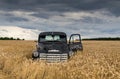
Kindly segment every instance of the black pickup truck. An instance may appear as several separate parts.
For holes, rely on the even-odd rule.
[[[69,59],[74,53],[75,52],[77,52],[79,50],[83,50],[82,41],[81,43],[81,38],[80,34],[72,34],[68,40],[67,37],[66,33],[62,32],[41,32],[39,35],[38,41],[36,47],[36,52],[35,50],[32,54],[32,58],[35,59],[37,59],[44,60],[48,62],[54,62],[65,61]]]

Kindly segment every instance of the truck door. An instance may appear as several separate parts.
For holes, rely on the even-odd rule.
[[[81,38],[80,34],[72,34],[70,37],[69,42],[69,46],[70,50],[74,51],[72,52],[77,52],[79,50],[83,50],[81,39]]]

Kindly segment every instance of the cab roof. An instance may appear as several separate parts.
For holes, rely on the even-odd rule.
[[[62,32],[42,32],[38,35],[42,36],[40,35],[65,35],[66,37],[66,33]]]

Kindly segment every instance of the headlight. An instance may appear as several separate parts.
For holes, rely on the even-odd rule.
[[[39,53],[38,55],[38,52],[34,52],[33,55],[34,57],[38,57]]]

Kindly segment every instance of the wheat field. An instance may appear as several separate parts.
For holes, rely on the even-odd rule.
[[[47,62],[36,60],[38,61],[33,61],[31,58],[32,51],[35,50],[36,43],[33,41],[0,41],[0,79],[120,79],[120,41],[83,41],[83,48],[84,48],[83,52],[78,52],[73,56],[66,62],[62,63],[45,63]]]

